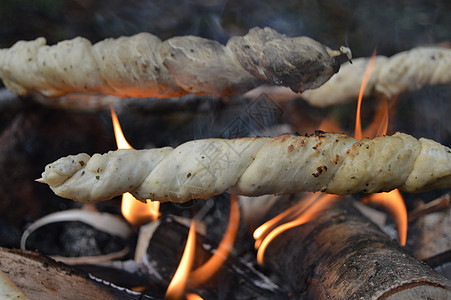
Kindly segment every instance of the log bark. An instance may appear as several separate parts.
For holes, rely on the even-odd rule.
[[[63,300],[84,299],[88,300],[109,299],[123,299],[127,300],[148,299],[154,299],[145,295],[139,293],[135,293],[106,284],[100,280],[94,280],[72,268],[63,264],[57,262],[47,257],[42,256],[35,252],[0,248],[0,270],[5,273],[18,288],[30,299]]]
[[[273,240],[269,245],[264,258],[266,266],[278,274],[290,285],[296,298],[307,299],[405,299],[411,297],[424,299],[428,297],[435,299],[445,299],[451,295],[449,282],[443,277],[428,266],[410,255],[387,236],[375,225],[362,216],[354,206],[348,201],[342,199],[330,207],[310,222],[304,225],[296,227],[284,232]]]

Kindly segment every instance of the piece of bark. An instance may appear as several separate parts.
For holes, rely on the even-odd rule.
[[[451,234],[450,230],[451,226],[451,208],[448,207],[447,209],[427,214],[419,218],[413,223],[412,229],[412,233],[410,238],[413,242],[413,246],[412,253],[419,259],[424,260],[445,252],[451,249]],[[441,199],[446,201],[446,197]]]
[[[119,290],[115,291],[112,286],[106,286],[95,281],[65,265],[54,261],[35,252],[0,248],[0,270],[4,272],[22,291],[28,298],[38,300],[43,299],[50,300],[54,299],[63,300],[84,299],[88,300],[109,299],[142,299],[140,294],[127,292],[123,290]]]
[[[441,211],[445,211],[445,210],[450,208],[451,206],[451,196],[450,194],[446,194],[426,204],[424,204],[420,206],[409,212],[408,221],[412,222],[416,220],[429,214]]]
[[[269,245],[264,258],[265,265],[284,279],[293,290],[293,295],[298,298],[307,299],[404,299],[411,297],[428,297],[436,299],[444,299],[451,296],[449,289],[449,283],[446,279],[426,265],[408,254],[372,223],[364,217],[346,200],[341,200],[329,207],[309,223],[296,227],[284,232],[275,238]]]
[[[194,291],[200,295],[205,299],[216,299],[220,298],[225,299],[284,299],[288,298],[287,293],[280,288],[277,284],[257,270],[253,266],[234,254],[233,250],[229,257],[219,271],[208,281],[201,286],[190,288],[187,292]],[[149,271],[149,276],[153,282],[157,282],[162,286],[166,288],[172,278],[179,263],[183,252],[188,234],[189,228],[168,216],[161,219],[158,227],[149,242],[149,246],[143,260]],[[217,245],[216,245],[201,235],[196,234],[195,268],[210,257]]]

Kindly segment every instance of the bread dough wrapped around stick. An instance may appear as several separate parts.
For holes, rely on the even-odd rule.
[[[227,191],[241,195],[256,196],[267,194],[284,194],[302,191],[319,191],[336,194],[368,193],[386,191],[398,188],[407,192],[421,192],[436,188],[451,188],[451,149],[431,140],[423,138],[418,139],[402,133],[370,139],[357,140],[349,136],[318,131],[313,136],[283,135],[273,138],[206,139],[187,142],[175,148],[168,147],[144,150],[115,150],[102,155],[97,153],[91,157],[87,154],[70,155],[46,166],[40,181],[49,184],[54,193],[62,197],[84,202],[94,202],[110,199],[128,191],[141,200],[184,202],[196,198],[204,199]]]
[[[252,28],[247,35],[232,37],[225,46],[215,41],[193,36],[176,37],[163,41],[150,33],[141,33],[133,36],[101,41],[93,45],[86,39],[79,37],[48,46],[44,38],[39,38],[33,41],[20,41],[8,49],[0,49],[0,77],[8,89],[22,95],[35,90],[47,96],[58,96],[71,92],[103,93],[123,97],[154,97],[161,98],[181,96],[190,93],[213,96],[224,96],[241,93],[263,83],[268,83],[286,86],[297,92],[318,87],[330,78],[339,68],[338,56],[347,52],[330,50],[318,42],[307,37],[290,38],[269,28]]]
[[[401,52],[391,57],[377,56],[375,67],[365,90],[364,96],[369,96],[376,93],[382,94],[390,98],[404,92],[414,91],[428,85],[451,84],[451,49],[436,47],[418,47],[407,51]],[[369,62],[369,58],[358,58],[353,60],[352,64],[346,63],[341,66],[340,71],[327,82],[319,88],[303,92],[301,96],[311,104],[315,106],[323,107],[357,100],[363,76],[365,69]]]

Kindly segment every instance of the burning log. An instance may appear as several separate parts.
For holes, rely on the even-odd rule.
[[[404,251],[375,225],[362,216],[350,201],[342,200],[334,203],[308,223],[288,230],[273,239],[266,251],[264,258],[265,265],[278,274],[288,283],[297,297],[308,299],[411,299],[416,298],[420,295],[425,298],[444,299],[451,296],[449,289],[449,282],[439,274]]]
[[[59,43],[53,46],[47,46],[44,37],[28,42],[20,41],[10,48],[0,50],[0,76],[7,88],[23,96],[33,90],[48,96],[58,96],[70,92],[104,93],[121,97],[176,97],[191,93],[214,96],[222,96],[240,93],[265,82],[289,87],[296,92],[318,87],[339,70],[339,63],[336,57],[344,53],[349,55],[349,49],[342,47],[342,51],[334,51],[307,37],[290,38],[269,28],[252,28],[246,36],[231,38],[226,47],[214,41],[192,36],[175,37],[163,42],[157,37],[148,33],[143,33],[130,37],[104,40],[93,45],[87,40],[80,37]]]
[[[451,68],[451,49],[436,47],[418,47],[407,51],[401,52],[391,57],[377,56],[375,67],[363,96],[368,96],[372,94],[379,93],[384,95],[390,98],[404,92],[417,90],[428,85],[451,84],[451,77],[448,70]],[[343,64],[339,72],[326,83],[317,89],[303,92],[302,97],[312,105],[321,107],[353,101],[357,99],[359,94],[361,83],[365,69],[370,59],[368,58],[353,59],[352,64],[348,63]]]
[[[283,299],[288,298],[286,292],[281,289],[277,284],[239,257],[232,253],[225,262],[218,273],[200,286],[191,286],[190,281],[190,277],[188,275],[188,291],[194,291],[202,296],[206,299],[216,299],[220,298],[235,299],[246,299],[250,298],[267,299]],[[179,263],[182,251],[186,242],[189,228],[169,216],[162,218],[149,243],[148,249],[143,259],[145,264],[149,269],[149,275],[152,281],[159,284],[164,287],[167,287]],[[201,264],[212,255],[213,249],[216,249],[216,245],[205,237],[197,233],[196,239],[195,254],[195,264]]]
[[[107,200],[129,191],[139,200],[183,202],[196,198],[204,199],[228,191],[239,195],[254,196],[266,194],[285,194],[301,191],[319,191],[335,194],[351,194],[359,192],[371,192],[389,191],[396,188],[409,192],[418,192],[438,188],[451,188],[451,149],[424,137],[419,140],[407,134],[397,133],[392,136],[384,136],[373,139],[357,140],[348,136],[317,131],[313,136],[286,135],[272,138],[209,139],[188,142],[174,149],[169,147],[145,150],[123,150],[111,151],[104,155],[96,154],[91,158],[88,154],[82,154],[67,156],[47,165],[40,181],[48,184],[57,195],[78,201],[86,202]]]

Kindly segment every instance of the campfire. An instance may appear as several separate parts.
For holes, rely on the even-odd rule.
[[[38,36],[19,42],[12,41],[0,51],[0,76],[5,86],[0,92],[0,104],[5,112],[1,125],[0,161],[4,170],[0,187],[3,197],[0,224],[0,276],[2,296],[20,299],[288,299],[413,299],[420,297],[446,299],[450,293],[451,135],[447,116],[450,78],[447,74],[451,51],[440,39],[406,43],[395,52],[382,42],[369,48],[332,42],[326,33],[307,38],[296,32],[282,35],[277,28],[247,26],[241,30],[230,25],[230,39],[178,34],[167,36],[160,32],[129,34],[105,40],[79,38],[50,42]]]

